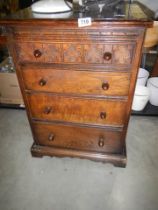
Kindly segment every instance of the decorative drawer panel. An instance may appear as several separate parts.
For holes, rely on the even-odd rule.
[[[30,68],[31,67],[22,69],[23,78],[25,85],[25,89],[29,90],[49,92],[69,94],[84,94],[88,95],[113,96],[127,96],[128,94],[130,79],[130,74],[126,73],[103,72],[80,71],[67,70],[63,70],[45,69],[44,68],[36,69],[34,67]]]
[[[125,117],[126,109],[126,101],[122,101],[97,99],[92,99],[73,97],[60,96],[49,94],[31,93],[33,94],[28,94],[28,102],[29,100],[31,114],[33,118],[41,120],[56,121],[63,121],[81,123],[91,124],[110,125],[123,125]]]
[[[19,43],[16,48],[16,50],[18,54],[18,59],[22,62],[31,62],[56,63],[79,64],[85,63],[86,64],[114,64],[127,65],[131,64],[133,57],[135,45],[134,43],[117,43],[119,42],[108,44],[110,43],[104,44],[98,44],[100,43],[92,44],[69,43],[43,43],[29,42],[25,43]]]
[[[114,131],[96,128],[80,127],[71,126],[55,124],[33,123],[33,131],[36,137],[36,140],[38,144],[46,146],[61,147],[61,148],[70,149],[93,151],[109,153],[121,153],[122,151],[122,143],[121,139],[122,132],[118,131]]]

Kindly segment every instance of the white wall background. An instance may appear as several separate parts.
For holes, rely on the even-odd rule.
[[[147,6],[154,11],[158,10],[158,0],[137,0],[139,1]]]

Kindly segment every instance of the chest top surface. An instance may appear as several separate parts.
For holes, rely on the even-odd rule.
[[[111,15],[115,12],[111,11],[111,13],[107,14],[107,11],[102,11],[102,13],[96,11],[95,9],[90,11],[78,12],[70,12],[59,14],[41,14],[32,12],[31,8],[27,8],[23,10],[18,11],[18,12],[0,19],[0,25],[19,25],[23,26],[25,25],[29,26],[32,25],[37,26],[44,25],[53,26],[57,24],[61,26],[62,25],[73,26],[77,26],[77,22],[78,18],[92,17],[92,26],[99,22],[100,26],[103,25],[135,25],[150,26],[152,25],[152,21],[154,14],[152,11],[142,4],[138,2],[134,1],[133,3],[129,4],[126,0],[123,4],[124,11],[123,15],[119,16]]]

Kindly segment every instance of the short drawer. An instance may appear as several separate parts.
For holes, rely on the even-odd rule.
[[[61,70],[47,69],[34,67],[30,68],[24,68],[22,71],[23,78],[25,85],[25,89],[29,90],[49,92],[69,94],[84,94],[88,95],[113,96],[127,96],[128,94],[130,79],[130,73],[99,72],[83,71]]]
[[[133,55],[134,55],[135,43],[130,42],[124,43],[126,42],[115,42],[110,44],[108,43],[95,43],[91,44],[80,43],[82,44],[76,43],[45,43],[27,42],[17,43],[16,49],[18,57],[21,62],[29,62],[50,63],[54,63],[77,64],[107,64],[128,65],[132,63]]]
[[[117,125],[123,125],[126,111],[126,101],[105,100],[101,99],[85,98],[73,97],[59,96],[50,94],[32,93],[33,94],[28,94],[28,98],[31,114],[33,118],[42,120],[55,121],[61,121],[81,123],[92,124],[99,124],[104,125],[108,124]]]
[[[122,147],[123,143],[121,139],[122,133],[123,132],[102,129],[96,128],[80,127],[54,124],[34,123],[33,126],[33,130],[35,137],[36,142],[41,145],[47,146],[51,146],[69,149],[83,150],[110,153],[121,153],[122,151]]]

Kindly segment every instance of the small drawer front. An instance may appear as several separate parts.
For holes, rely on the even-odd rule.
[[[123,134],[119,131],[113,131],[109,130],[84,127],[79,127],[63,125],[52,124],[34,123],[33,126],[33,130],[37,143],[41,145],[48,146],[60,147],[62,148],[92,151],[110,153],[121,153],[122,151],[122,147],[121,134]]]
[[[128,94],[130,79],[130,74],[126,73],[93,72],[81,71],[62,70],[44,69],[39,69],[27,68],[22,71],[24,81],[26,90],[42,91],[47,92],[75,94],[97,95],[106,96],[127,96]]]
[[[91,44],[87,44],[69,43],[42,43],[26,42],[28,43],[22,42],[24,43],[20,43],[16,46],[18,55],[20,62],[34,62],[51,63],[84,64],[114,64],[127,65],[131,64],[133,57],[135,45],[134,43],[122,43],[124,42],[119,43],[117,42],[109,44],[97,43]]]
[[[54,121],[52,120],[59,121],[63,121],[80,123],[95,124],[99,124],[104,125],[108,124],[117,125],[123,125],[124,123],[125,114],[126,110],[126,102],[124,101],[105,100],[101,99],[90,99],[73,97],[57,96],[49,94],[41,94],[36,93],[32,94],[28,94],[28,99],[30,106],[32,117],[38,119],[43,120]]]

